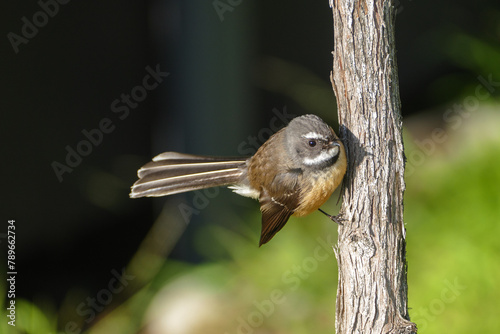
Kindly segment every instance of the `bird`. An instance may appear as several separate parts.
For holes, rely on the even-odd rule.
[[[138,179],[131,188],[130,198],[147,197],[158,197],[218,186],[227,186],[238,194],[259,200],[262,217],[262,226],[259,247],[271,240],[277,232],[281,230],[291,216],[303,217],[318,210],[337,222],[334,216],[329,215],[320,208],[341,183],[346,172],[347,160],[344,145],[332,128],[319,117],[310,113],[294,118],[284,127],[275,133],[261,145],[254,155],[249,157],[224,157],[195,155],[175,152],[167,152],[159,154],[137,171]]]

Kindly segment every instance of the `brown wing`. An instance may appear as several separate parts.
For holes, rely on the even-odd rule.
[[[269,189],[262,188],[259,200],[261,206],[262,218],[262,224],[261,237],[259,245],[260,246],[268,242],[277,232],[281,230],[300,203],[300,190],[298,186],[298,179],[302,173],[295,171],[288,173],[278,175]]]

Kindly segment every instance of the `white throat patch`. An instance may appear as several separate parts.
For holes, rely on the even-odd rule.
[[[313,158],[305,158],[303,159],[303,163],[307,165],[316,165],[326,161],[330,159],[339,153],[339,146],[335,146],[326,151],[322,151],[319,155]]]

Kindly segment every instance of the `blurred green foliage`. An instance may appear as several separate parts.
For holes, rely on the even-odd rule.
[[[500,247],[497,239],[500,234],[500,134],[500,114],[497,106],[491,106],[489,111],[473,113],[470,119],[454,132],[448,131],[451,138],[440,147],[440,151],[429,157],[407,181],[407,190],[405,198],[405,219],[407,226],[408,271],[410,314],[423,333],[498,333],[500,326],[497,315],[500,292],[497,283],[500,273]],[[408,137],[405,142],[408,151],[418,149]]]

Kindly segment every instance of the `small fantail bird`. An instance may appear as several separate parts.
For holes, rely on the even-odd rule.
[[[191,155],[173,152],[166,152],[159,155],[138,170],[139,179],[132,187],[130,197],[134,198],[147,196],[152,197],[162,196],[217,186],[229,186],[238,194],[259,200],[262,214],[262,228],[259,246],[268,242],[286,223],[290,216],[304,216],[318,209],[325,214],[320,208],[340,184],[346,171],[347,161],[344,146],[332,129],[320,118],[314,115],[304,115],[293,119],[287,126],[273,135],[250,157],[218,157]]]

